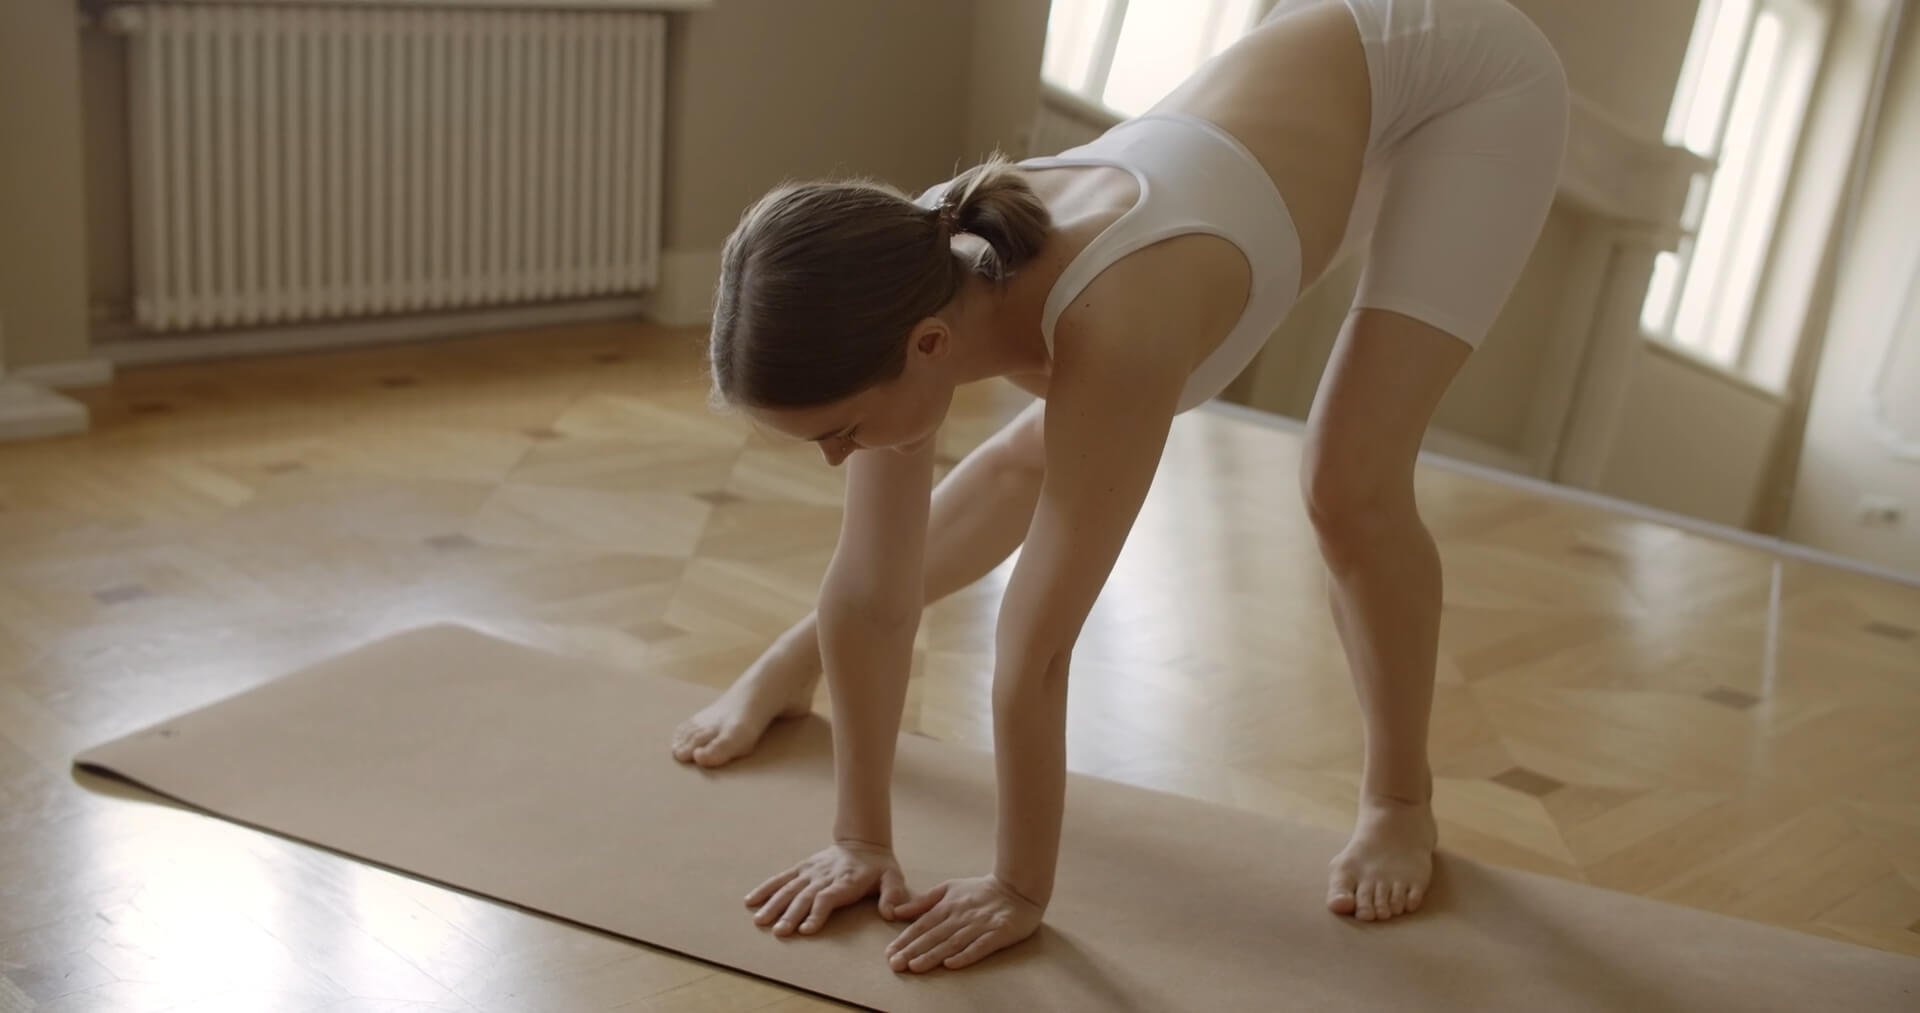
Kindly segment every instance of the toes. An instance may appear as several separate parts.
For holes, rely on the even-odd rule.
[[[702,752],[709,749],[717,736],[714,730],[703,726],[690,731],[682,745],[685,758],[683,762],[705,763],[701,759]]]
[[[1385,882],[1375,883],[1373,889],[1375,918],[1382,921],[1390,919],[1393,913],[1391,909],[1391,886]]]
[[[1376,915],[1374,905],[1374,892],[1370,883],[1362,882],[1357,889],[1355,897],[1355,917],[1363,921],[1373,921]]]
[[[715,767],[723,765],[738,757],[742,753],[733,737],[715,733],[709,736],[708,740],[693,751],[693,757],[696,763],[704,767]]]
[[[1407,900],[1408,886],[1404,883],[1395,883],[1392,887],[1390,897],[1390,912],[1396,916],[1407,913]]]
[[[1357,902],[1353,880],[1342,873],[1336,873],[1330,882],[1327,898],[1327,905],[1330,912],[1341,915],[1356,915]]]
[[[1418,912],[1424,900],[1424,886],[1416,884],[1409,887],[1407,893],[1407,905],[1406,909],[1408,913]]]

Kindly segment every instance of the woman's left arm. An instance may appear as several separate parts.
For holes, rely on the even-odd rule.
[[[1060,838],[1066,778],[1065,739],[1068,662],[1076,640],[1121,551],[1155,477],[1186,374],[1185,363],[1170,359],[1166,342],[1114,340],[1061,346],[1082,348],[1084,361],[1056,360],[1046,411],[1046,475],[1031,527],[1003,600],[998,625],[993,699],[999,795],[997,864],[993,875],[943,884],[896,912],[917,920],[889,949],[896,970],[927,970],[936,966],[961,967],[1032,935],[1052,894]]]

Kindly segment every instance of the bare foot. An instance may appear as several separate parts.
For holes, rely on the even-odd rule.
[[[810,712],[813,695],[820,676],[819,670],[796,659],[794,653],[777,647],[764,654],[720,698],[683,723],[675,731],[671,750],[676,760],[709,768],[719,767],[750,753],[774,719],[802,716]]]
[[[1437,844],[1437,828],[1430,802],[1414,803],[1381,796],[1362,796],[1354,834],[1345,848],[1330,863],[1327,907],[1335,914],[1352,915],[1362,921],[1385,920],[1419,910],[1432,876],[1432,854]]]

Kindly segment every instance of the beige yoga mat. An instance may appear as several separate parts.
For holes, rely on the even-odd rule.
[[[1342,841],[1333,833],[1086,777],[1072,779],[1057,892],[1042,933],[966,971],[895,976],[881,954],[896,930],[867,906],[839,914],[823,936],[782,941],[753,926],[741,900],[750,887],[826,842],[832,794],[829,726],[818,718],[780,724],[752,759],[711,774],[675,764],[665,750],[671,728],[715,694],[709,689],[568,660],[459,627],[439,626],[385,640],[89,751],[77,759],[204,810],[419,876],[843,1000],[888,1010],[1281,1010],[1786,1010],[1920,1010],[1920,960],[1443,855],[1428,907],[1414,919],[1369,926],[1323,912],[1323,867]],[[994,828],[992,758],[977,751],[905,735],[900,743],[895,810],[898,851],[914,888],[990,870]]]

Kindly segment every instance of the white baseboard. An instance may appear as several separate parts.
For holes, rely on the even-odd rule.
[[[643,313],[651,321],[668,327],[701,327],[710,324],[713,297],[719,277],[720,250],[664,250],[661,255],[659,284],[647,298]]]
[[[87,408],[78,402],[17,378],[0,378],[0,442],[19,441],[85,432],[89,428],[90,415]]]
[[[16,368],[9,371],[9,375],[37,385],[56,390],[105,386],[113,381],[114,365],[110,359],[94,357]]]
[[[1526,456],[1514,451],[1442,429],[1429,429],[1423,440],[1423,449],[1434,454],[1515,474],[1531,474],[1531,462]]]
[[[1430,448],[1420,453],[1422,463],[1565,501],[1621,513],[1639,519],[1789,558],[1847,571],[1911,587],[1920,587],[1920,573],[1902,571],[1790,542],[1778,537],[1704,520],[1581,488],[1458,458]],[[1216,399],[1201,408],[1264,427],[1296,433],[1304,433],[1305,425],[1298,420]]]
[[[483,333],[638,317],[644,306],[642,298],[630,297],[542,305],[279,327],[176,337],[128,336],[96,341],[94,350],[119,365],[152,364],[265,355],[468,336]]]

